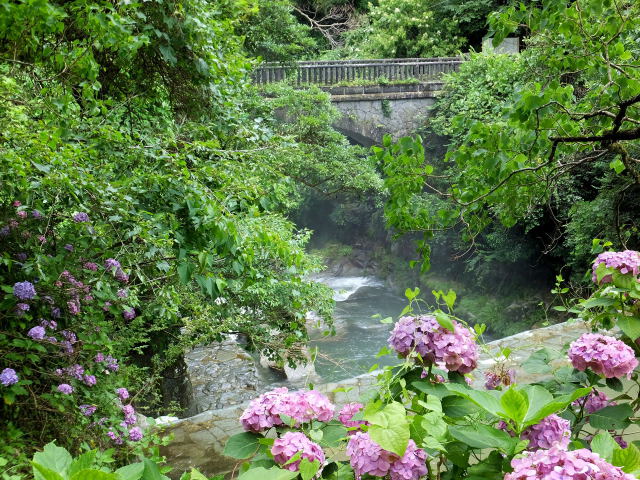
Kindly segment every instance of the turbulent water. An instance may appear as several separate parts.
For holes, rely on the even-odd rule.
[[[367,372],[373,364],[385,365],[396,363],[397,359],[392,356],[376,358],[376,354],[385,346],[393,325],[381,323],[381,319],[392,316],[395,320],[407,303],[406,299],[391,293],[382,280],[375,277],[327,277],[315,279],[334,289],[336,336],[325,337],[318,332],[313,333],[311,347],[317,347],[319,353],[315,365],[316,371],[323,382],[334,381]]]

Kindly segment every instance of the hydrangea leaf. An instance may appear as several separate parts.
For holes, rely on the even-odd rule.
[[[601,432],[594,436],[590,443],[590,447],[593,452],[598,453],[601,457],[611,463],[613,456],[614,450],[618,449],[620,448],[611,435],[607,432]]]
[[[299,472],[294,472],[274,467],[267,469],[263,467],[258,467],[247,470],[239,476],[237,480],[291,480],[297,476]]]
[[[630,425],[629,417],[630,419],[634,414],[632,407],[628,404],[619,404],[621,405],[609,406],[604,408],[593,413],[589,416],[589,423],[593,428],[605,430],[612,430],[623,429]]]
[[[237,459],[245,459],[249,458],[256,453],[259,447],[259,436],[249,432],[242,432],[230,437],[225,446],[223,451],[224,455]]]
[[[365,420],[369,421],[371,424],[368,431],[372,440],[384,449],[403,457],[407,447],[410,435],[409,423],[406,417],[406,412],[404,406],[398,402],[394,402],[385,406],[382,410],[365,416]]]
[[[66,477],[68,469],[72,462],[72,458],[68,451],[64,448],[56,446],[54,442],[46,444],[42,452],[36,453],[33,458],[34,468],[36,463],[37,464],[47,469],[57,472],[64,477]],[[38,480],[38,475],[34,472],[37,480]]]
[[[637,471],[640,470],[640,450],[632,442],[626,449],[614,449],[612,456],[612,461],[613,465],[621,467],[625,473],[634,473],[637,478]]]
[[[303,458],[299,465],[299,469],[302,480],[311,480],[317,473],[320,467],[320,463],[317,459],[312,462],[305,458]]]

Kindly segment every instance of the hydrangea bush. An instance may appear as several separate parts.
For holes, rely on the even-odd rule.
[[[493,367],[482,376],[477,373],[483,326],[469,327],[453,315],[455,293],[434,292],[437,308],[425,313],[418,289],[406,291],[409,302],[389,336],[389,348],[403,361],[399,366],[386,368],[379,376],[378,390],[360,401],[334,407],[322,393],[314,390],[291,392],[283,387],[264,394],[251,402],[240,418],[246,432],[230,438],[224,453],[245,461],[241,468],[240,480],[260,476],[267,480],[299,476],[304,480],[323,477],[331,480],[381,478],[393,480],[461,480],[628,480],[640,477],[640,453],[630,428],[638,423],[639,399],[637,325],[640,321],[635,304],[640,295],[638,269],[631,264],[637,252],[602,253],[594,262],[594,295],[571,306],[571,312],[591,323],[594,332],[583,334],[556,354],[544,348],[519,365],[514,365],[509,348],[501,351]],[[537,383],[519,383],[517,369],[537,374]],[[622,332],[604,332],[600,330],[616,323]]]

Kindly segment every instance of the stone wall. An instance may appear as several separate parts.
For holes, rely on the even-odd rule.
[[[443,84],[439,82],[383,86],[379,85],[367,86],[333,87],[326,89],[331,95],[331,102],[342,112],[342,117],[333,126],[340,132],[364,146],[369,146],[381,143],[384,135],[388,133],[395,139],[412,134],[418,128],[423,125],[435,100],[437,94],[442,88]]]
[[[242,431],[238,419],[246,406],[247,402],[223,409],[206,411],[195,416],[175,421],[168,426],[166,432],[174,434],[174,441],[161,452],[167,456],[169,463],[174,466],[174,474],[178,474],[195,466],[208,476],[233,469],[235,461],[222,455],[224,445],[229,437]],[[510,358],[517,365],[527,358],[532,353],[543,347],[559,350],[588,330],[582,322],[560,324],[525,332],[489,343],[487,350],[481,356],[474,382],[479,386],[484,382],[482,372],[493,366],[493,358],[502,348],[509,347],[512,351]],[[333,383],[315,385],[316,389],[326,394],[336,405],[338,409],[346,403],[363,399],[372,393],[376,382],[377,372],[367,374]],[[517,380],[522,384],[540,379],[517,368]]]

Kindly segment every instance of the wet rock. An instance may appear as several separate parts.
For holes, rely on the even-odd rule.
[[[231,336],[226,340],[219,343],[196,347],[185,355],[185,362],[187,366],[187,373],[192,389],[192,401],[188,411],[188,415],[194,415],[209,410],[214,410],[240,404],[257,396],[257,392],[264,389],[265,383],[259,375],[254,360],[240,345],[235,336]]]

